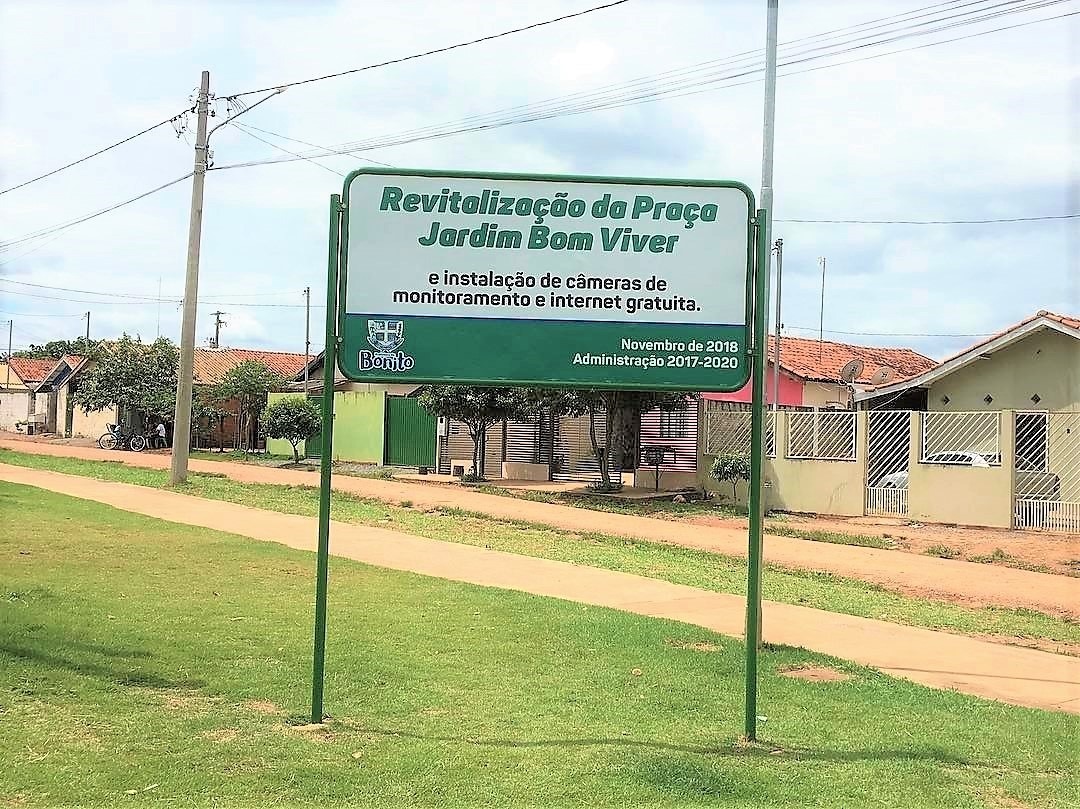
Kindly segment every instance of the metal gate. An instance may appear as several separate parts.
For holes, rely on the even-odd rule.
[[[906,516],[908,509],[908,482],[911,436],[911,416],[909,411],[870,411],[868,415],[867,436],[867,479],[865,503],[865,514],[877,516]]]
[[[554,481],[596,481],[600,479],[599,463],[592,446],[590,435],[590,423],[595,424],[595,432],[600,442],[604,440],[606,419],[606,415],[603,411],[581,416],[563,416],[556,421],[551,467],[551,476]]]
[[[416,467],[434,467],[436,458],[436,418],[420,406],[417,399],[406,397],[386,397],[385,438],[385,464],[389,466]]]
[[[1039,412],[1016,412],[1014,419],[1015,441],[1014,464],[1014,527],[1019,528],[1080,533],[1080,412]]]

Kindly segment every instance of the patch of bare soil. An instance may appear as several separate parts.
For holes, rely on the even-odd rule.
[[[263,700],[248,700],[241,703],[242,708],[258,713],[272,716],[283,715],[285,711],[272,702]]]
[[[782,526],[803,531],[838,533],[884,538],[896,544],[895,551],[924,554],[931,548],[955,551],[953,558],[1072,576],[1080,576],[1080,535],[1003,529],[911,523],[901,518],[875,517],[844,517],[785,515]],[[698,524],[729,528],[746,527],[746,520],[737,518],[693,517],[688,521]]]
[[[280,726],[282,732],[295,735],[317,743],[325,743],[333,741],[336,736],[327,723],[318,724],[316,723],[308,723],[310,724],[296,725],[284,724]]]
[[[669,646],[681,649],[686,649],[706,653],[716,653],[722,650],[721,646],[708,642],[690,642],[669,638],[664,641]]]
[[[997,643],[1033,648],[1056,654],[1080,657],[1080,643],[1066,642],[1048,639],[996,634],[973,635],[972,636]]]
[[[781,676],[812,682],[834,682],[845,681],[853,679],[851,675],[831,668],[811,665],[805,665],[781,671]]]
[[[158,694],[163,706],[168,710],[188,714],[199,714],[207,712],[216,704],[221,702],[220,698],[205,695],[195,691],[166,691]]]
[[[239,732],[238,728],[226,727],[207,731],[201,734],[202,737],[213,742],[222,743],[231,742],[238,738]]]

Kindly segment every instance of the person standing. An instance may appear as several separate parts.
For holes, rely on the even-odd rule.
[[[165,426],[161,420],[159,420],[155,429],[155,448],[164,449],[168,447],[168,444],[166,436],[166,430]]]

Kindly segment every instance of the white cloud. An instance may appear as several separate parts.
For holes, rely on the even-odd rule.
[[[1059,21],[780,79],[777,110],[776,215],[781,218],[984,218],[1060,213],[1077,151],[1076,102],[1069,89],[1078,72],[1066,22]],[[203,67],[211,69],[213,90],[224,93],[345,69],[579,10],[576,0],[532,4],[409,1],[391,4],[5,3],[0,12],[0,187],[48,170],[183,109]],[[640,2],[454,52],[289,90],[246,116],[251,124],[324,146],[418,129],[705,62],[760,46],[765,18],[760,4]],[[993,331],[1041,307],[1080,310],[1080,285],[1068,286],[1070,249],[1063,223],[966,228],[776,224],[775,235],[785,239],[785,323],[816,325],[820,278],[816,258],[828,255],[827,329],[872,332]],[[676,99],[381,149],[368,156],[394,165],[574,173],[735,178],[757,187],[760,174],[761,84],[751,84]],[[201,285],[203,295],[279,292],[265,301],[295,301],[302,286],[324,289],[327,198],[341,179],[307,162],[214,172],[208,177]],[[160,276],[166,295],[182,290],[190,183],[183,184],[72,229],[51,243],[32,242],[0,255],[0,274],[58,286],[155,294]],[[113,204],[191,170],[191,149],[167,127],[56,176],[0,198],[0,241]],[[916,7],[882,3],[787,3],[780,12],[782,42]],[[230,305],[229,340],[300,349],[303,332],[303,310]],[[96,329],[157,332],[157,306],[93,305]],[[238,132],[224,129],[212,141],[218,165],[282,154]],[[87,304],[6,295],[0,284],[0,310],[40,314],[84,310]],[[905,340],[937,355],[958,346],[946,339]],[[175,338],[179,324],[175,307],[162,307],[161,329]],[[359,158],[325,158],[341,173],[364,163]],[[200,309],[199,338],[208,335],[210,306]],[[31,329],[48,331],[54,321],[40,318]]]

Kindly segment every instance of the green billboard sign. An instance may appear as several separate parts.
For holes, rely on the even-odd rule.
[[[339,368],[348,379],[375,382],[496,384],[718,391],[738,390],[748,381],[755,209],[752,191],[740,183],[724,182],[365,169],[349,174],[344,185],[338,306]]]

